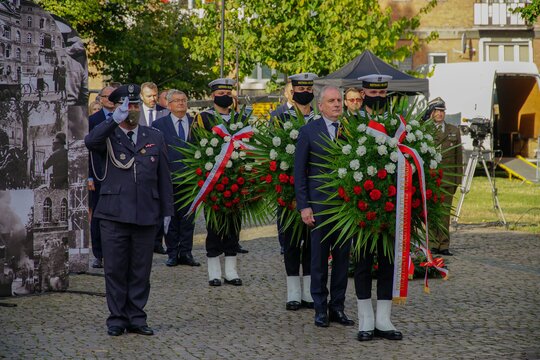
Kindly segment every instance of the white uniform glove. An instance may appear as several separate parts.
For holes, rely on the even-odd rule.
[[[169,227],[171,220],[171,216],[165,216],[163,222],[164,230],[164,234],[167,234],[168,232]]]
[[[119,124],[125,120],[128,117],[129,99],[126,95],[123,104],[114,110],[112,117],[115,122]]]

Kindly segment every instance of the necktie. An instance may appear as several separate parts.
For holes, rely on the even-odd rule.
[[[127,135],[131,142],[134,147],[135,145],[135,143],[133,139],[134,132],[133,131],[129,131],[128,130]]]
[[[110,120],[112,117],[113,113],[111,112],[110,111],[107,115],[107,120]]]
[[[335,140],[338,136],[338,128],[339,124],[336,122],[334,122],[331,124],[334,128],[334,135],[333,140]]]
[[[187,140],[186,139],[185,133],[182,123],[183,125],[183,121],[184,120],[180,119],[178,121],[178,132],[179,138],[183,141]]]
[[[149,109],[149,123],[146,125],[151,126],[152,126],[152,122],[154,121],[153,113],[153,109]]]

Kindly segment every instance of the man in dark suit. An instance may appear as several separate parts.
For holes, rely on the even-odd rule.
[[[185,147],[187,143],[192,141],[190,129],[194,119],[187,114],[187,97],[185,93],[175,89],[168,90],[167,98],[169,114],[153,122],[152,126],[160,130],[164,136],[165,141],[168,147],[169,168],[173,177],[181,174],[186,166],[180,161],[184,158],[182,154],[173,147]],[[200,263],[195,260],[192,255],[194,224],[194,214],[186,217],[190,205],[182,207],[178,185],[174,185],[174,197],[175,215],[172,217],[168,232],[165,236],[168,258],[166,265],[171,267],[179,264],[193,266],[200,266]]]
[[[321,91],[318,102],[318,106],[322,116],[317,118],[300,128],[295,155],[294,171],[297,208],[301,213],[302,220],[308,226],[313,228],[311,232],[311,294],[314,301],[315,315],[315,325],[321,327],[328,327],[330,321],[349,326],[355,324],[344,312],[344,302],[348,279],[347,277],[350,242],[345,242],[340,246],[334,246],[338,240],[338,235],[334,233],[323,241],[333,224],[322,227],[316,227],[325,221],[326,216],[317,215],[327,207],[318,203],[327,199],[327,195],[318,189],[324,182],[314,177],[329,170],[322,166],[325,162],[321,157],[328,153],[322,148],[326,142],[325,138],[335,139],[338,135],[339,119],[343,111],[342,96],[339,90],[332,86],[326,86]],[[333,260],[330,290],[330,302],[327,301],[328,257],[331,252]]]
[[[101,237],[99,227],[99,219],[94,217],[93,214],[98,202],[101,183],[99,179],[103,176],[103,169],[101,169],[101,160],[98,153],[90,152],[89,170],[89,174],[87,182],[87,186],[89,193],[90,229],[92,247],[92,251],[95,258],[92,264],[92,268],[103,268],[103,258],[101,242]],[[108,85],[99,92],[99,100],[102,106],[102,109],[89,117],[89,131],[91,131],[98,125],[107,119],[111,119],[116,105],[108,99],[109,95],[116,89]]]
[[[120,336],[126,331],[144,335],[154,335],[153,331],[147,324],[147,316],[144,310],[149,294],[154,240],[157,228],[164,218],[166,232],[173,210],[172,186],[168,164],[167,150],[163,135],[156,129],[138,125],[139,116],[140,88],[136,85],[130,84],[119,87],[108,98],[115,103],[124,102],[115,111],[111,119],[104,121],[93,129],[85,138],[85,143],[88,149],[101,154],[104,176],[101,186],[100,199],[93,215],[100,220],[100,226],[104,260],[107,302],[110,314],[107,320],[108,332],[109,336]]]
[[[446,108],[445,102],[439,97],[429,102],[428,107],[429,115],[433,120],[437,130],[435,141],[442,151],[442,160],[440,165],[443,170],[443,189],[450,194],[444,197],[444,201],[449,211],[443,219],[445,227],[445,231],[437,231],[435,237],[434,246],[432,249],[432,253],[448,256],[454,255],[449,250],[450,238],[449,234],[450,220],[450,211],[452,204],[453,197],[460,182],[463,174],[463,152],[459,128],[444,121]]]

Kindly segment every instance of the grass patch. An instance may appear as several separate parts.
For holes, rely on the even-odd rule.
[[[497,177],[495,181],[500,205],[510,230],[517,230],[540,234],[540,185],[532,185],[523,183],[520,181]],[[461,224],[483,224],[497,222],[499,217],[493,206],[492,193],[488,180],[485,176],[475,176],[472,182],[470,191],[465,197],[459,222]],[[461,195],[459,188],[454,198],[454,206],[456,206]]]

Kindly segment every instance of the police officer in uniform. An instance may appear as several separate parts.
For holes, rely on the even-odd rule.
[[[209,283],[210,286],[221,286],[221,267],[219,257],[221,254],[225,254],[225,283],[237,286],[241,286],[242,282],[237,272],[237,260],[236,256],[239,249],[239,232],[233,230],[226,234],[217,231],[207,224],[206,251],[207,251]],[[234,122],[241,121],[246,123],[246,118],[239,119],[239,114],[232,109],[233,101],[232,92],[235,81],[228,78],[220,78],[209,83],[212,92],[211,95],[214,104],[213,108],[207,109],[197,115],[195,123],[209,131],[222,120],[226,122]]]
[[[100,198],[93,215],[100,219],[100,226],[103,252],[107,302],[110,314],[107,320],[108,332],[109,336],[120,336],[126,331],[144,335],[154,335],[153,330],[147,325],[147,316],[144,310],[150,291],[150,278],[155,234],[163,219],[167,230],[173,210],[172,186],[168,164],[166,145],[162,134],[156,129],[138,125],[139,115],[140,89],[138,85],[130,84],[119,87],[108,98],[115,103],[123,103],[114,111],[113,116],[95,127],[85,138],[85,143],[88,149],[101,155],[104,177],[101,185]]]
[[[443,189],[449,193],[444,199],[445,204],[448,208],[448,212],[443,219],[445,227],[445,231],[437,230],[435,237],[435,247],[431,248],[433,253],[448,256],[454,255],[449,250],[450,239],[449,235],[450,217],[450,211],[452,204],[453,197],[457,189],[457,185],[461,183],[461,178],[463,174],[463,152],[459,128],[444,121],[446,108],[445,102],[439,97],[429,102],[428,107],[429,116],[433,121],[437,129],[436,138],[436,142],[442,150],[442,155],[441,168],[448,173],[443,173]]]
[[[376,251],[378,264],[377,287],[377,310],[375,318],[371,299],[373,258],[375,254],[366,249],[362,249],[356,265],[354,277],[357,299],[359,323],[359,331],[356,338],[360,341],[367,341],[372,340],[374,336],[385,338],[391,340],[402,340],[402,333],[396,330],[390,320],[392,302],[393,270],[391,255],[385,254],[383,250],[382,237],[378,237]],[[374,74],[361,77],[364,94],[363,106],[361,110],[361,116],[366,116],[374,121],[379,116],[385,118],[390,115],[386,112],[388,104],[387,92],[388,82],[392,77],[388,75]]]

